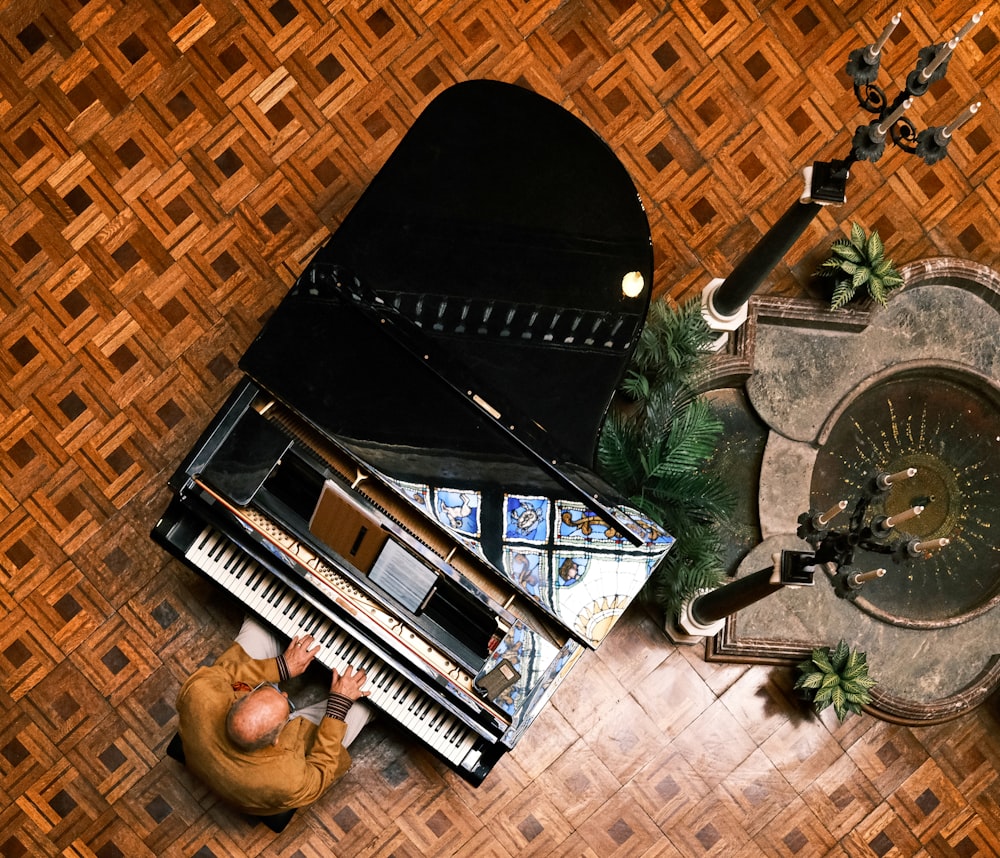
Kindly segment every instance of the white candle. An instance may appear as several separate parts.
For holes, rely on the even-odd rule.
[[[960,40],[956,37],[951,39],[944,45],[939,48],[932,62],[921,71],[920,81],[927,81],[937,69],[950,55]]]
[[[900,523],[920,515],[924,510],[924,506],[915,506],[894,516],[887,517],[885,521],[885,526],[889,528],[893,527]]]
[[[901,19],[901,13],[895,13],[886,26],[878,40],[872,47],[871,52],[872,56],[878,55],[886,42],[895,28],[899,23]]]
[[[949,137],[962,125],[974,116],[978,111],[982,102],[976,102],[965,109],[956,120],[943,128],[942,133],[945,138]]]
[[[982,10],[973,15],[970,21],[962,27],[962,29],[955,35],[955,39],[960,40],[980,21],[983,15]]]
[[[880,475],[877,481],[880,488],[887,488],[897,482],[903,480],[910,478],[916,475],[917,469],[911,467],[899,472],[886,475]]]
[[[825,512],[815,517],[814,523],[817,527],[821,527],[825,525],[835,516],[846,508],[848,502],[846,500],[842,500]]]
[[[852,577],[852,581],[856,584],[862,583],[882,577],[886,574],[886,568],[880,568],[863,573],[855,573]]]
[[[903,114],[912,104],[914,98],[911,97],[906,99],[899,105],[895,111],[888,116],[877,126],[876,130],[879,137],[884,137],[889,129]]]
[[[928,551],[944,547],[949,544],[949,539],[945,538],[940,538],[928,541],[918,541],[913,544],[913,549],[918,553],[925,553]]]

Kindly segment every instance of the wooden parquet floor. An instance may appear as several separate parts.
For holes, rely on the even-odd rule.
[[[964,856],[1000,854],[1000,732],[995,706],[944,725],[912,729],[861,717],[845,723],[806,718],[791,700],[787,669],[707,664],[696,648],[674,648],[641,610],[574,673],[513,755],[475,792],[383,722],[360,738],[352,773],[278,837],[222,806],[163,752],[175,728],[174,696],[186,674],[225,647],[239,621],[239,607],[155,547],[147,534],[167,502],[166,479],[238,378],[237,360],[306,261],[355,200],[413,120],[436,94],[453,82],[486,76],[530,87],[574,111],[608,140],[636,181],[650,217],[657,261],[656,291],[682,301],[728,270],[799,193],[798,172],[812,160],[843,157],[860,114],[842,69],[849,49],[873,41],[894,9],[883,3],[821,0],[457,0],[5,0],[0,12],[0,856],[478,856]],[[920,125],[946,123],[979,98],[981,113],[955,135],[948,158],[932,169],[899,151],[854,168],[846,206],[823,211],[764,287],[769,294],[800,294],[827,240],[855,219],[879,230],[897,263],[948,254],[995,266],[1000,245],[1000,10],[989,4],[984,20],[957,49],[946,77],[912,108]],[[979,8],[964,2],[913,0],[886,49],[882,80],[903,80],[920,47],[949,35]]]

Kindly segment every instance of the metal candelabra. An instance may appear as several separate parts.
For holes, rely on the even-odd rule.
[[[846,69],[854,83],[854,89],[859,105],[877,117],[866,125],[858,126],[853,137],[851,158],[876,161],[883,155],[887,134],[895,145],[907,152],[919,156],[929,165],[944,158],[955,130],[974,116],[980,106],[980,101],[971,105],[952,123],[919,131],[904,114],[915,98],[925,94],[930,84],[944,77],[953,51],[961,40],[980,20],[983,13],[978,11],[968,23],[949,40],[920,49],[915,69],[906,77],[906,85],[890,103],[884,90],[875,83],[879,71],[882,47],[902,16],[895,14],[877,42],[851,52]]]
[[[813,562],[818,565],[831,563],[836,569],[835,586],[838,596],[852,599],[866,582],[883,576],[887,571],[883,568],[862,572],[853,567],[855,552],[859,549],[888,556],[897,563],[907,561],[949,544],[947,539],[922,540],[897,536],[896,526],[923,513],[925,505],[916,505],[895,515],[876,515],[869,520],[867,513],[873,501],[885,496],[894,484],[917,475],[915,467],[893,474],[879,473],[864,486],[851,514],[847,528],[839,529],[830,527],[830,522],[849,505],[844,500],[822,514],[812,509],[799,515],[797,535],[811,545],[814,551]]]
[[[886,136],[903,150],[919,156],[929,165],[944,158],[953,133],[976,114],[982,102],[971,104],[953,123],[918,131],[904,114],[914,99],[925,94],[930,84],[944,77],[953,50],[983,16],[978,12],[947,41],[920,49],[914,70],[908,75],[905,86],[891,102],[883,89],[877,85],[882,48],[902,16],[895,14],[876,42],[850,52],[847,67],[859,105],[876,116],[866,125],[858,126],[853,136],[851,149],[846,158],[815,162],[805,169],[805,191],[757,243],[725,279],[716,278],[705,289],[702,296],[703,312],[710,327],[718,331],[734,331],[746,320],[748,300],[825,205],[839,205],[846,202],[846,186],[851,166],[859,160],[877,161],[884,153]],[[724,333],[716,344],[721,347],[727,337]]]

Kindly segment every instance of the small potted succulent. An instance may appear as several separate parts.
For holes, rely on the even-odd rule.
[[[861,714],[863,705],[871,703],[870,689],[878,683],[869,676],[865,653],[850,649],[845,641],[841,640],[834,649],[823,647],[812,649],[811,658],[796,665],[799,675],[793,687],[800,692],[802,697],[810,702],[817,714],[832,704],[839,720],[843,722],[849,713]]]
[[[864,295],[884,306],[891,291],[903,284],[903,278],[890,259],[886,258],[883,244],[876,229],[866,235],[864,228],[854,221],[852,225],[850,237],[837,239],[831,246],[829,257],[821,263],[817,272],[820,277],[834,278],[830,302],[831,309],[842,308],[854,299]]]

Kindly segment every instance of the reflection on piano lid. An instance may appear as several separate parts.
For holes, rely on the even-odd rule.
[[[646,540],[637,547],[583,503],[558,497],[505,492],[499,495],[455,478],[443,486],[395,480],[391,475],[382,474],[383,479],[477,554],[492,564],[514,587],[583,642],[594,647],[598,646],[675,541],[660,526],[629,507],[619,508],[641,527]]]

